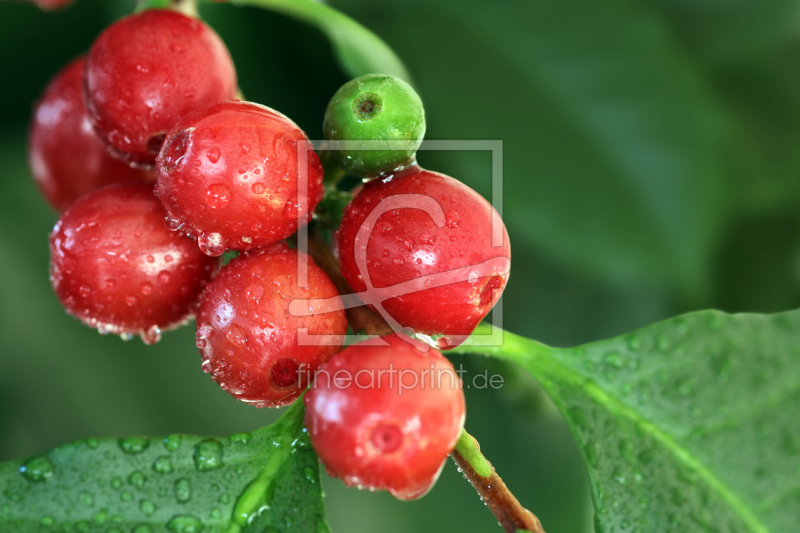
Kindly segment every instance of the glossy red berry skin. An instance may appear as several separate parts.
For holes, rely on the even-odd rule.
[[[86,324],[102,332],[124,335],[140,334],[146,343],[157,342],[160,331],[177,327],[193,315],[201,291],[215,271],[218,261],[200,253],[195,244],[185,236],[169,231],[163,223],[165,213],[150,185],[112,185],[89,193],[73,204],[59,219],[50,237],[51,265],[51,281],[57,296],[68,312]]]
[[[346,485],[375,490],[386,490],[399,499],[408,500],[419,498],[433,486],[449,453],[454,447],[463,428],[465,417],[465,402],[460,380],[451,363],[435,349],[423,353],[396,335],[382,338],[389,342],[390,346],[376,346],[360,343],[350,346],[322,366],[311,388],[304,397],[306,408],[305,421],[313,446],[330,475],[342,479]]]
[[[153,182],[153,173],[133,168],[111,156],[94,132],[86,113],[82,92],[82,79],[85,59],[81,57],[68,64],[50,82],[35,106],[29,132],[29,163],[35,182],[50,205],[60,212],[64,210],[83,194],[108,184],[127,182]]]
[[[237,89],[235,69],[227,48],[217,34],[203,22],[170,10],[148,10],[124,18],[105,29],[90,48],[85,71],[84,88],[88,111],[96,130],[117,156],[135,164],[152,167],[166,133],[185,114],[199,107],[233,98]]]
[[[463,342],[463,336],[470,334],[498,300],[507,282],[509,262],[499,258],[510,260],[510,244],[505,226],[494,208],[480,195],[459,181],[442,174],[414,167],[400,174],[366,183],[346,209],[335,239],[343,277],[356,292],[366,291],[367,284],[356,262],[356,235],[369,216],[382,200],[398,195],[421,195],[432,200],[443,225],[439,227],[429,213],[415,205],[416,200],[396,199],[408,208],[396,208],[379,215],[366,243],[366,270],[374,288],[384,288],[419,279],[423,284],[437,280],[425,277],[462,268],[460,276],[443,274],[453,282],[386,299],[383,303],[386,312],[403,326],[428,335],[442,334],[438,341],[440,349],[451,348]],[[492,224],[502,236],[502,245],[492,246]],[[476,267],[493,258],[497,264],[487,269]]]
[[[342,310],[306,317],[293,316],[289,311],[289,303],[296,299],[339,298],[338,293],[328,276],[308,257],[308,283],[307,289],[298,287],[298,259],[301,253],[288,248],[283,242],[269,248],[247,253],[232,260],[208,286],[197,313],[197,345],[203,358],[203,367],[222,388],[238,399],[259,407],[277,407],[291,403],[302,393],[308,383],[308,378],[319,365],[341,349],[336,344],[312,345],[299,341],[299,328],[308,328],[308,335],[344,335],[348,326]]]
[[[297,230],[300,218],[303,224],[322,198],[323,169],[314,150],[308,151],[307,187],[301,187],[298,166],[298,143],[308,140],[305,134],[290,120],[281,114],[266,107],[246,102],[233,101],[200,108],[182,118],[170,132],[157,161],[158,193],[174,224],[198,239],[198,243],[209,255],[218,255],[226,249],[245,250],[269,245],[289,236]],[[300,202],[300,194],[307,194],[307,202]]]

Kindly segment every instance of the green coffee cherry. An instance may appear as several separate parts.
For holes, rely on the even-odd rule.
[[[403,141],[399,147],[383,150],[338,150],[329,152],[348,173],[361,177],[370,177],[388,174],[413,164],[416,160],[415,156],[426,130],[424,111],[421,99],[409,84],[398,78],[387,75],[370,74],[352,80],[342,86],[333,97],[326,111],[323,127],[325,138],[329,140],[362,140]]]

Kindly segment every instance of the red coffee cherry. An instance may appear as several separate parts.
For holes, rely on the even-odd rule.
[[[305,134],[288,118],[269,108],[251,103],[234,101],[221,103],[198,109],[182,118],[170,132],[157,161],[158,193],[169,214],[171,227],[180,228],[196,238],[202,250],[209,255],[219,255],[227,249],[244,250],[257,248],[274,243],[293,234],[298,229],[298,218],[304,223],[323,196],[323,170],[314,150],[308,151],[307,186],[301,187],[298,165],[298,142],[307,141]],[[307,194],[307,202],[299,201],[303,194]]]
[[[154,178],[152,173],[132,168],[111,156],[93,130],[86,113],[82,92],[82,77],[85,59],[81,57],[68,64],[51,80],[34,109],[29,135],[29,163],[35,181],[47,201],[58,211],[63,211],[83,194],[108,184],[122,182],[153,182]]]
[[[114,185],[88,193],[73,204],[59,219],[50,237],[51,265],[51,280],[57,296],[68,312],[86,324],[104,333],[115,333],[126,337],[139,333],[147,344],[158,341],[161,331],[180,326],[192,315],[202,289],[215,271],[217,261],[199,252],[195,244],[185,236],[169,231],[163,223],[165,213],[150,185]]]
[[[403,326],[428,335],[443,335],[438,341],[440,349],[451,348],[463,341],[457,337],[470,334],[500,297],[508,278],[508,263],[501,258],[510,259],[510,244],[504,224],[495,210],[483,197],[459,181],[442,174],[414,167],[403,173],[366,183],[346,209],[336,239],[342,274],[352,289],[362,293],[367,287],[364,277],[368,274],[373,287],[381,289],[419,280],[420,287],[394,292],[395,296],[382,302],[387,313]],[[372,212],[386,198],[393,206],[378,217],[367,230],[366,250],[356,248],[357,234]],[[492,225],[502,238],[502,246],[492,247]],[[366,272],[358,271],[357,252],[365,262]],[[483,262],[495,259],[489,266],[479,267]]]
[[[127,17],[111,25],[99,36],[90,49],[85,72],[85,95],[90,116],[98,132],[118,157],[139,165],[153,165],[166,133],[183,115],[199,107],[233,98],[237,88],[235,68],[227,49],[217,34],[201,21],[170,10],[148,10]]]
[[[259,407],[276,407],[293,402],[307,386],[309,376],[319,365],[341,349],[333,344],[316,345],[300,342],[300,328],[306,328],[309,335],[344,335],[348,327],[342,310],[298,318],[289,313],[289,304],[296,299],[338,298],[338,293],[327,275],[307,255],[301,254],[308,262],[308,288],[298,287],[299,252],[279,243],[269,248],[248,253],[231,261],[209,285],[203,296],[197,315],[197,345],[203,357],[203,367],[221,387],[236,398]]]
[[[313,446],[330,475],[342,479],[346,485],[373,490],[386,490],[399,499],[410,500],[423,496],[436,481],[445,460],[454,447],[463,428],[465,417],[465,402],[460,380],[451,363],[436,350],[421,352],[398,336],[382,337],[390,346],[377,346],[361,343],[350,346],[319,368],[312,387],[304,397],[306,407],[305,420]]]

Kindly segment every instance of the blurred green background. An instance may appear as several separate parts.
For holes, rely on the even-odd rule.
[[[499,1],[459,0],[331,0],[333,4],[382,36],[408,64],[426,106],[429,139],[500,139],[504,140],[505,216],[513,247],[514,269],[505,297],[505,328],[561,347],[615,335],[691,309],[715,307],[730,311],[772,312],[799,307],[800,287],[800,0],[559,0]],[[0,137],[0,460],[25,457],[78,438],[183,432],[221,436],[269,424],[279,413],[247,407],[223,393],[201,370],[191,327],[169,334],[155,348],[98,335],[63,313],[48,283],[47,234],[57,218],[37,195],[25,163],[25,137],[31,106],[52,75],[71,58],[85,51],[102,28],[130,8],[123,0],[79,0],[71,9],[49,15],[23,2],[0,2],[0,48],[3,58]],[[584,466],[562,421],[532,379],[496,362],[465,358],[471,369],[503,372],[508,385],[500,391],[468,391],[468,426],[517,497],[540,516],[549,533],[591,531],[591,505]],[[202,14],[229,44],[247,98],[281,110],[317,139],[326,102],[344,79],[323,36],[312,28],[272,13],[224,5],[203,5]],[[498,531],[493,518],[451,463],[434,491],[418,502],[401,503],[384,494],[359,493],[329,479],[325,483],[330,520],[336,532],[385,532]],[[451,174],[488,196],[491,190],[489,153],[422,153],[422,166]]]

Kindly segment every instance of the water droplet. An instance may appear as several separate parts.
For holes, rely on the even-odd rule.
[[[227,494],[223,494],[219,497],[218,501],[219,503],[226,504],[230,503],[230,496]]]
[[[153,289],[153,285],[149,282],[145,282],[141,283],[139,288],[141,293],[145,295],[148,295],[152,293]]]
[[[231,198],[231,194],[228,188],[223,184],[212,184],[206,191],[206,203],[211,207],[215,209],[220,209],[226,207],[229,203]]]
[[[223,448],[221,443],[215,439],[206,439],[197,444],[194,454],[194,460],[196,468],[201,471],[206,471],[216,469],[223,466]]]
[[[615,368],[620,368],[624,365],[624,361],[621,355],[618,352],[612,351],[603,355],[602,360],[603,364],[610,367]]]
[[[228,330],[226,334],[226,338],[230,343],[239,345],[243,345],[248,342],[248,338],[244,330],[236,324],[232,324]]]
[[[95,449],[99,446],[99,442],[98,439],[94,438],[87,438],[85,442],[90,449]]]
[[[285,203],[283,212],[283,216],[287,218],[297,218],[298,212],[297,206],[290,201]]]
[[[44,526],[52,525],[55,523],[55,519],[49,516],[43,516],[40,521],[41,525],[46,525]]]
[[[123,491],[120,496],[121,501],[125,502],[129,502],[133,499],[133,495],[129,492],[127,491]]]
[[[141,500],[139,507],[140,511],[147,517],[151,516],[155,512],[156,508],[154,503],[148,500]]]
[[[164,438],[163,441],[164,446],[167,450],[171,452],[175,451],[181,446],[182,436],[178,434],[174,434]]]
[[[198,244],[202,252],[212,257],[217,257],[223,254],[226,249],[226,244],[222,236],[218,233],[209,233],[203,232],[198,238]]]
[[[143,452],[148,448],[150,443],[148,438],[144,437],[129,437],[118,440],[118,443],[121,449],[128,454],[137,454]]]
[[[152,529],[149,525],[143,524],[137,526],[133,529],[132,533],[153,533]]]
[[[667,337],[663,335],[659,335],[656,341],[656,347],[659,351],[664,352],[668,350],[670,345],[669,341]]]
[[[91,507],[94,505],[94,501],[92,495],[87,492],[81,492],[79,495],[79,502],[86,507]]]
[[[204,527],[201,521],[195,517],[188,515],[181,515],[173,518],[168,522],[167,527],[169,530],[175,533],[199,533]]]
[[[137,470],[130,474],[128,478],[128,483],[133,485],[139,489],[142,489],[146,481],[146,478],[143,473]]]
[[[154,325],[149,328],[141,333],[140,336],[144,344],[148,345],[152,345],[158,343],[161,339],[161,329],[156,325]]]
[[[103,509],[97,513],[93,518],[93,522],[98,526],[104,526],[109,520],[109,513],[107,509]],[[113,517],[116,518],[118,517]]]
[[[422,244],[427,245],[431,245],[435,244],[436,237],[433,235],[427,234],[423,234],[418,237],[419,242]]]
[[[262,183],[258,182],[253,184],[251,189],[254,194],[259,195],[263,194],[266,190],[266,186]]]
[[[112,488],[119,490],[122,486],[123,483],[121,478],[117,477],[116,477],[112,479],[111,484]]]
[[[450,229],[454,229],[459,227],[461,221],[460,216],[457,212],[449,212],[445,214],[446,222],[446,226]]]
[[[176,499],[179,503],[184,503],[188,502],[191,498],[192,493],[190,480],[183,478],[176,480],[174,487],[174,491]]]
[[[221,154],[220,150],[218,148],[214,147],[210,149],[207,152],[206,156],[210,163],[214,164],[218,162],[220,158]]]
[[[232,444],[238,444],[247,445],[250,441],[252,439],[252,435],[248,433],[237,433],[229,437],[229,442]]]
[[[181,130],[167,140],[167,144],[162,161],[163,167],[167,172],[171,172],[177,168],[184,159],[191,143],[191,130]]]
[[[175,217],[167,216],[165,219],[165,224],[167,228],[171,231],[177,231],[183,226],[183,222],[179,219]]]
[[[20,472],[30,481],[37,482],[44,481],[52,477],[55,472],[55,467],[52,462],[45,456],[39,456],[27,460],[20,468]]]
[[[154,471],[161,473],[170,473],[174,471],[174,466],[170,457],[165,455],[159,457],[154,461],[152,466]]]
[[[170,282],[171,280],[171,275],[168,271],[164,270],[163,269],[160,273],[159,271],[158,278],[159,282],[163,283],[165,284]]]
[[[128,295],[125,297],[125,301],[126,305],[130,306],[134,306],[137,302],[137,298],[132,295]]]
[[[583,449],[587,462],[591,466],[596,468],[598,464],[599,451],[597,445],[594,441],[590,440],[584,444]]]
[[[309,482],[316,483],[317,478],[316,476],[316,472],[310,467],[306,467],[303,471],[304,476]]]

